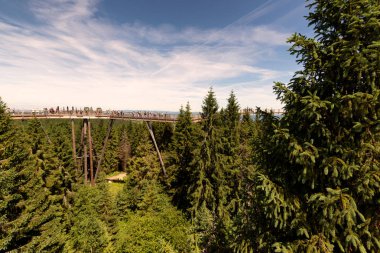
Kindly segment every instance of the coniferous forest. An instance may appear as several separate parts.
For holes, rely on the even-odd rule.
[[[115,121],[106,148],[103,162],[95,186],[83,183],[83,174],[73,157],[71,121],[40,119],[17,121],[12,119],[4,102],[0,100],[0,252],[375,252],[380,252],[380,4],[377,0],[309,0],[310,14],[306,17],[316,37],[311,38],[295,33],[288,41],[291,45],[290,54],[295,55],[300,69],[287,84],[275,83],[274,92],[283,104],[285,115],[279,116],[259,109],[254,117],[246,113],[242,115],[237,96],[231,91],[225,108],[220,108],[212,87],[204,96],[200,122],[192,122],[192,112],[189,104],[180,108],[177,123],[152,122],[152,126],[166,169],[164,174],[145,122]],[[94,154],[101,154],[108,120],[91,120]],[[123,183],[109,183],[104,179],[119,172],[127,172]],[[80,143],[80,120],[75,120],[76,142]]]

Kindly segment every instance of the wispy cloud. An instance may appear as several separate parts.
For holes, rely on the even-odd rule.
[[[38,107],[58,105],[69,105],[80,106],[89,105],[123,109],[142,109],[177,110],[180,105],[189,101],[195,110],[199,110],[202,100],[211,84],[223,105],[231,89],[235,90],[242,106],[281,107],[272,92],[272,81],[289,78],[290,72],[262,67],[260,62],[276,55],[276,50],[283,47],[289,34],[277,30],[270,26],[248,26],[247,21],[271,9],[274,1],[270,1],[257,12],[223,29],[213,29],[203,30],[195,28],[177,29],[168,25],[153,27],[141,24],[115,24],[95,16],[98,1],[86,0],[81,1],[67,0],[46,1],[32,0],[29,8],[43,24],[12,23],[12,20],[5,21],[0,19],[0,57],[1,95],[10,106],[25,107]]]

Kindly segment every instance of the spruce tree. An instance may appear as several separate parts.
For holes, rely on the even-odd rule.
[[[162,188],[158,182],[154,179],[144,181],[144,183],[136,187],[135,183],[128,177],[125,185],[122,191],[117,195],[117,204],[120,211],[119,217],[121,218],[118,224],[119,230],[115,237],[116,239],[115,246],[118,252],[191,252],[189,236],[190,228],[190,224],[185,218],[181,212],[171,205],[169,197],[163,193]]]
[[[113,230],[116,225],[115,222],[113,210],[111,204],[109,192],[106,183],[98,183],[95,187],[87,185],[81,185],[75,194],[73,205],[68,216],[70,227],[65,245],[64,251],[69,252],[114,252],[110,241]]]
[[[227,145],[226,150],[228,155],[232,155],[239,144],[239,139],[240,117],[240,107],[238,103],[237,99],[233,91],[231,91],[230,95],[227,101],[227,106],[224,112],[224,118],[223,116],[224,121],[223,121],[225,136],[227,139],[228,147]]]
[[[107,144],[106,151],[104,156],[104,160],[101,167],[102,167],[102,174],[103,172],[107,174],[118,170],[119,166],[118,167],[119,162],[118,155],[118,151],[117,153],[120,144],[120,140],[121,138],[120,133],[116,127],[114,127],[111,131],[111,133]],[[103,139],[101,142],[103,143]]]
[[[23,171],[27,162],[28,156],[27,150],[16,133],[17,133],[6,107],[5,103],[0,98],[0,251],[8,251],[19,248],[17,247],[22,244],[22,237],[20,217],[23,209],[21,205],[25,198],[25,194],[19,191],[19,190],[27,180],[28,176]]]
[[[227,106],[222,115],[223,125],[221,126],[222,132],[222,136],[224,160],[224,164],[227,165],[228,169],[230,183],[233,185],[237,183],[234,178],[238,172],[238,168],[240,161],[239,153],[240,145],[240,107],[233,91],[231,91],[229,98],[226,100],[228,101]]]
[[[171,143],[174,130],[173,125],[172,123],[162,122],[152,122],[152,126],[156,141],[160,151],[164,153],[167,149],[168,151],[169,143]]]
[[[65,238],[64,201],[64,191],[61,186],[63,181],[63,168],[54,156],[46,135],[42,130],[40,123],[36,119],[30,122],[25,132],[20,129],[13,129],[8,116],[2,112],[2,123],[4,142],[4,155],[9,156],[1,162],[3,162],[1,169],[2,194],[1,199],[2,214],[1,245],[3,251],[17,250],[24,252],[58,251],[62,249]],[[13,143],[9,147],[7,143],[10,139]],[[15,163],[13,157],[17,157],[17,163]],[[19,143],[22,137],[23,144]],[[6,137],[11,132],[12,136]],[[14,130],[19,130],[17,134]]]
[[[144,134],[140,140],[140,145],[138,145],[135,151],[135,155],[128,161],[126,171],[129,176],[130,180],[134,182],[137,185],[143,185],[147,181],[153,180],[153,179],[158,181],[163,179],[163,176],[161,172],[161,167],[155,150],[152,142],[150,141],[148,131],[144,130]]]
[[[121,130],[120,137],[120,142],[118,150],[119,167],[118,170],[121,171],[125,171],[128,159],[130,159],[131,155],[131,146],[126,126],[123,124],[121,127],[120,132]]]
[[[212,87],[208,93],[203,102],[201,116],[202,119],[201,126],[203,138],[196,151],[196,168],[193,176],[197,179],[196,184],[192,186],[192,203],[194,212],[204,204],[209,210],[214,211],[218,209],[221,203],[217,197],[218,193],[217,185],[219,185],[219,181],[222,180],[222,174],[220,166],[220,158],[219,154],[222,149],[217,127],[221,121],[218,112],[218,105]]]
[[[293,45],[289,51],[296,56],[303,69],[295,73],[289,84],[276,83],[275,91],[285,106],[285,114],[273,128],[274,135],[269,142],[273,146],[262,153],[267,160],[256,174],[252,185],[252,198],[247,202],[259,205],[255,213],[253,231],[256,235],[248,239],[252,247],[283,252],[380,252],[379,236],[380,172],[379,167],[380,149],[380,98],[380,4],[378,0],[356,0],[352,1],[332,0],[314,0],[309,5],[311,12],[307,18],[316,35],[314,39],[298,34],[293,35],[289,40]],[[260,219],[266,219],[264,224]]]
[[[201,115],[202,119],[201,126],[203,133],[203,138],[195,152],[195,158],[194,163],[195,167],[191,177],[194,183],[190,188],[190,195],[192,206],[191,210],[193,222],[197,225],[204,215],[210,215],[212,218],[211,226],[202,231],[197,231],[202,240],[201,245],[211,252],[222,252],[227,247],[225,237],[225,225],[229,220],[228,212],[226,207],[227,203],[227,197],[230,192],[226,179],[226,168],[223,159],[223,147],[221,139],[221,132],[220,128],[221,122],[217,102],[212,87],[208,93],[203,102]]]
[[[252,159],[253,153],[252,144],[253,140],[255,137],[257,126],[253,120],[251,116],[250,112],[247,108],[243,110],[243,114],[241,118],[241,122],[239,134],[240,144],[239,156],[241,157],[242,162],[246,167],[248,164],[252,164]]]
[[[29,240],[27,244],[19,248],[23,251],[57,251],[62,249],[66,234],[65,213],[68,206],[66,199],[66,194],[68,189],[66,183],[65,169],[57,157],[53,149],[53,143],[45,128],[39,120],[36,119],[29,121],[26,133],[28,138],[26,142],[31,149],[30,150],[29,179],[21,190],[25,192],[28,197],[24,203],[25,209],[22,214],[23,218],[26,223],[24,229],[26,238]]]
[[[190,104],[188,102],[185,109],[181,107],[179,112],[178,119],[176,123],[171,146],[172,153],[169,157],[169,163],[170,165],[169,170],[171,180],[171,184],[170,188],[173,193],[173,201],[176,206],[185,212],[191,206],[188,194],[188,189],[194,182],[191,181],[191,176],[193,168],[194,154],[195,149],[199,140],[199,131],[195,124],[192,121]]]

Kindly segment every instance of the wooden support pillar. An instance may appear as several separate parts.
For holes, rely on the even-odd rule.
[[[79,170],[77,162],[76,147],[75,130],[75,126],[73,118],[71,121],[72,129],[72,148],[73,158],[74,166],[75,166],[77,171]]]
[[[84,173],[84,184],[87,184],[88,178],[88,174],[87,157],[87,123],[88,123],[87,119],[84,119],[83,126],[83,137],[84,141],[83,145],[84,153],[83,151],[84,165],[84,169],[83,167]]]
[[[84,151],[84,122],[82,122],[81,135],[80,140],[80,144],[81,150],[80,161],[76,164],[78,164],[78,171],[82,170],[81,169],[81,167],[83,163],[84,153],[83,155]],[[84,173],[84,168],[83,171]]]
[[[152,127],[151,122],[146,121],[146,124],[148,128],[149,132],[154,143],[154,145],[156,149],[160,162],[160,164],[161,164],[164,176],[166,176],[166,170],[164,165],[163,160],[161,155],[157,144],[155,138]]]
[[[95,179],[95,182],[101,169],[101,165],[104,157],[106,148],[110,135],[114,121],[114,119],[110,119],[110,121],[107,132],[106,136],[104,140],[102,149],[101,154],[98,160],[96,170],[94,181]]]
[[[90,168],[90,177],[91,185],[94,186],[95,184],[94,178],[93,161],[93,150],[92,143],[91,128],[91,124],[89,120],[88,121],[88,125],[87,123],[88,129],[88,140],[89,150]]]

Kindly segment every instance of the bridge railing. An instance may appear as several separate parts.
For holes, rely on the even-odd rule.
[[[19,119],[36,117],[37,118],[82,118],[86,117],[93,118],[99,118],[122,119],[138,120],[147,121],[165,121],[172,122],[177,121],[178,115],[174,114],[165,113],[159,112],[133,112],[117,111],[113,111],[109,110],[100,112],[94,111],[90,111],[76,110],[51,112],[47,111],[27,110],[13,110],[9,112],[13,118]],[[193,121],[198,121],[200,118],[199,114],[193,116]]]
[[[103,111],[93,110],[61,110],[63,111],[55,110],[49,109],[51,110],[45,110],[11,110],[9,111],[12,117],[18,119],[29,118],[33,117],[40,118],[81,118],[85,117],[94,118],[126,119],[134,120],[149,121],[163,121],[172,122],[177,121],[178,114],[173,114],[160,112],[144,111],[127,111],[107,110]],[[255,114],[258,112],[254,109],[246,108],[240,111],[241,114],[247,113],[251,114]],[[266,109],[263,111],[271,111],[275,114],[282,114],[285,112],[280,109]],[[200,114],[193,114],[192,118],[194,122],[202,120]]]

